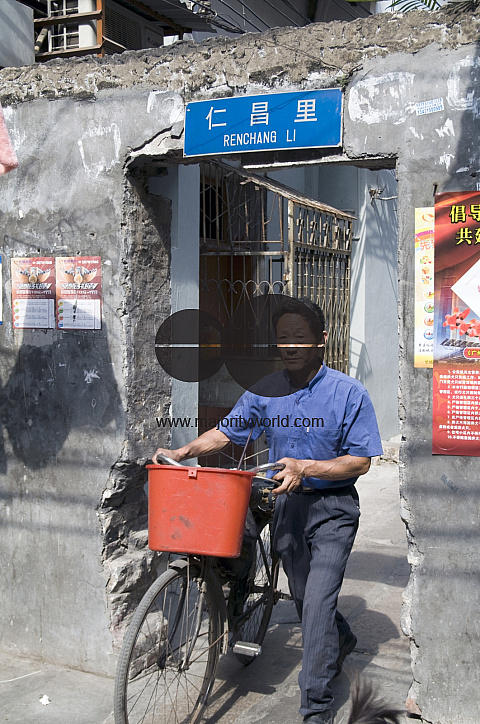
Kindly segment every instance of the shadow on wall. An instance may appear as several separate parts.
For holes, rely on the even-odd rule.
[[[101,331],[65,331],[52,343],[42,346],[30,345],[26,340],[38,339],[44,332],[24,330],[24,337],[15,363],[4,386],[0,390],[0,414],[14,454],[28,469],[37,470],[55,460],[72,430],[83,427],[89,427],[104,435],[106,426],[113,421],[119,423],[122,409],[109,351],[105,326]],[[0,440],[0,474],[7,471],[7,459],[3,434]],[[82,466],[85,460],[78,460]]]
[[[360,239],[362,246],[361,250],[371,267],[373,261],[374,268],[381,271],[382,275],[387,275],[383,284],[383,292],[389,299],[393,298],[394,302],[398,302],[397,260],[398,246],[397,187],[394,170],[384,170],[380,173],[369,172],[367,176],[360,176],[365,180],[369,193],[365,190],[366,201],[365,216],[365,226]],[[354,266],[352,270],[351,289],[351,305],[355,305],[359,291],[362,287],[360,277],[362,270],[362,266]]]
[[[352,363],[356,370],[356,378],[363,382],[369,379],[372,374],[372,365],[367,346],[363,341],[351,336],[350,339],[351,350],[350,351]]]

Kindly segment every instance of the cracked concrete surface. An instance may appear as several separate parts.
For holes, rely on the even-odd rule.
[[[262,34],[249,33],[242,37],[233,39],[222,37],[207,39],[199,45],[191,41],[183,41],[172,46],[147,51],[131,51],[108,58],[82,58],[75,61],[54,61],[29,68],[7,68],[0,73],[0,92],[3,104],[8,105],[44,97],[52,100],[65,97],[92,101],[100,93],[126,87],[168,88],[181,92],[184,98],[219,97],[242,93],[249,85],[249,92],[288,89],[294,87],[321,87],[336,78],[338,82],[362,66],[366,60],[380,59],[395,52],[413,54],[424,48],[435,45],[453,49],[476,43],[479,34],[480,18],[470,14],[457,15],[443,11],[433,13],[414,11],[407,14],[383,14],[349,22],[316,23],[303,28],[277,28]]]

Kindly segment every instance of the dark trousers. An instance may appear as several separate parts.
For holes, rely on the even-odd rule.
[[[350,630],[347,621],[337,611],[337,602],[347,562],[356,534],[360,514],[357,493],[353,485],[333,491],[320,491],[279,496],[276,502],[274,525],[274,545],[281,559],[302,624],[303,644],[303,659],[299,682],[301,693],[300,715],[306,716],[315,712],[329,710],[333,705],[331,682],[336,673],[336,664],[339,652],[339,638],[348,634]]]

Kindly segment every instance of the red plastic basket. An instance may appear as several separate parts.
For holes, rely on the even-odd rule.
[[[199,554],[224,557],[237,557],[240,553],[254,473],[226,469],[163,465],[148,465],[149,547],[154,550]]]

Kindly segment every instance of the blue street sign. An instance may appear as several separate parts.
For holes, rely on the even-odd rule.
[[[342,90],[331,89],[227,98],[187,103],[186,109],[184,151],[185,156],[218,155],[275,150],[336,147],[341,146],[342,114]]]

